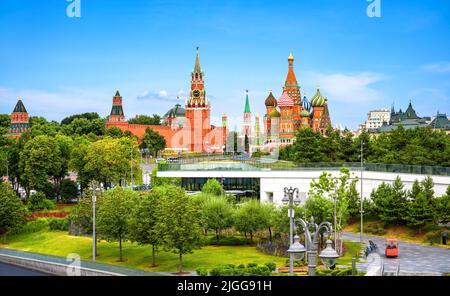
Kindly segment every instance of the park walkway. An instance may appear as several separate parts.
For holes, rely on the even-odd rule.
[[[106,264],[96,262],[81,260],[81,267],[98,270],[110,272],[128,276],[155,276],[170,275],[170,273],[154,272],[148,272],[140,270],[128,268]],[[15,256],[31,259],[44,261],[62,264],[69,264],[72,262],[64,257],[54,256],[21,251],[10,249],[0,248],[0,254]]]
[[[430,246],[400,241],[399,242],[399,257],[395,259],[386,258],[384,254],[385,238],[371,235],[363,235],[363,242],[367,244],[368,240],[372,240],[378,247],[378,253],[385,263],[393,265],[399,261],[400,265],[400,269],[402,273],[422,273],[420,274],[450,273],[450,249],[436,246]],[[343,238],[347,240],[359,242],[360,238],[358,233],[343,232]],[[367,267],[365,263],[357,264],[359,270],[365,271]]]

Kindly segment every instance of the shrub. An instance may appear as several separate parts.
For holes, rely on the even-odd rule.
[[[30,197],[28,201],[28,205],[27,205],[29,210],[34,212],[39,211],[48,210],[52,210],[56,209],[56,206],[54,201],[48,200],[45,196],[45,194],[41,192],[37,192]]]
[[[236,267],[235,265],[231,264],[226,265],[222,265],[215,267],[208,272],[210,276],[269,276],[272,271],[268,266],[264,265],[258,265],[255,263],[249,263],[246,268],[242,263]],[[208,274],[205,269],[200,268],[196,271],[200,275],[206,275]]]
[[[26,234],[38,232],[48,227],[49,223],[48,219],[43,218],[45,219],[41,219],[33,220],[28,222],[22,226],[15,229],[11,231],[11,234]]]
[[[221,237],[217,239],[216,237],[212,237],[209,241],[208,244],[210,245],[227,246],[231,246],[246,245],[251,244],[251,241],[249,239],[236,237],[232,236],[229,236],[225,237]]]
[[[265,267],[266,266],[270,269],[268,270],[275,271],[276,269],[276,263],[272,262],[267,262],[269,263],[265,263]]]
[[[64,218],[49,218],[48,222],[50,223],[48,225],[50,230],[68,231],[68,220]]]
[[[442,237],[443,233],[447,233],[447,236],[450,232],[450,231],[446,230],[440,231],[442,230],[439,230],[435,231],[431,231],[427,232],[424,236],[424,240],[432,245],[435,244],[440,244],[442,241]]]
[[[383,235],[387,233],[387,231],[382,222],[367,222],[364,226],[364,232],[365,232],[376,235]],[[358,226],[358,231],[360,231],[360,226]]]
[[[208,270],[205,268],[197,268],[197,270],[196,271],[199,276],[208,276]]]

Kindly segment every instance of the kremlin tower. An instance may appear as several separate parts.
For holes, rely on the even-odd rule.
[[[29,116],[25,107],[20,97],[19,97],[14,109],[11,115],[11,121],[9,129],[7,134],[13,137],[18,138],[20,137],[22,133],[26,132],[29,128],[30,127],[29,120]]]
[[[126,122],[125,118],[122,105],[122,97],[120,94],[118,90],[117,90],[115,95],[113,98],[113,103],[111,111],[108,120],[111,122]]]
[[[189,151],[202,152],[207,150],[207,146],[211,143],[206,143],[207,133],[211,130],[210,119],[210,106],[208,98],[207,100],[204,84],[204,73],[201,69],[199,57],[199,48],[197,47],[196,57],[194,69],[191,73],[191,77],[190,98],[185,101],[185,110],[186,122],[190,130],[190,134],[186,137],[190,137],[189,146]]]
[[[222,117],[222,126],[214,126],[210,124],[210,102],[206,96],[204,84],[204,73],[201,68],[200,63],[198,47],[197,48],[194,70],[191,73],[190,93],[189,98],[186,99],[184,108],[178,103],[163,116],[162,125],[131,124],[126,121],[122,106],[122,98],[117,90],[113,100],[113,105],[106,127],[117,127],[124,131],[128,131],[141,139],[144,135],[147,129],[151,129],[155,132],[163,136],[166,142],[166,150],[181,152],[201,152],[222,153],[227,135],[227,118],[225,114]]]

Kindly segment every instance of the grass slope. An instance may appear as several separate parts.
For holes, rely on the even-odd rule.
[[[78,253],[83,260],[91,260],[92,250],[92,240],[87,237],[68,236],[66,232],[56,231],[40,231],[35,233],[11,236],[6,239],[6,244],[2,244],[1,247],[57,256],[66,256],[70,253]],[[269,262],[273,262],[280,266],[285,265],[286,258],[267,255],[257,251],[255,247],[251,246],[206,246],[189,254],[183,255],[183,270],[195,270],[199,267],[211,268],[221,264],[246,264],[252,262],[263,264]],[[127,242],[123,243],[124,262],[118,262],[118,243],[110,243],[102,240],[98,245],[98,254],[97,261],[110,264],[127,267],[140,269],[148,271],[178,271],[178,255],[170,252],[159,251],[156,255],[156,259],[157,267],[150,267],[151,261],[151,246],[143,246],[133,243]]]

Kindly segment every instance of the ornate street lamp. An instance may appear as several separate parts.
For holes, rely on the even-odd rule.
[[[306,249],[300,242],[300,238],[297,234],[294,237],[294,243],[290,245],[289,249],[287,251],[290,256],[290,260],[292,263],[295,259],[295,261],[299,261],[302,260],[307,250]],[[290,276],[293,276],[294,274],[293,270],[293,266],[291,267],[290,268]]]
[[[321,230],[325,230],[327,234],[331,233],[333,228],[331,222],[323,222],[318,225],[315,223],[313,218],[311,218],[311,222],[309,224],[302,219],[296,219],[294,223],[301,225],[305,234],[305,240],[307,244],[308,264],[308,276],[316,276],[316,266],[317,256],[319,248],[319,241]],[[339,256],[332,246],[332,240],[327,240],[327,247],[321,252],[319,256],[324,264],[328,267],[334,266],[336,260]],[[310,232],[310,227],[313,227],[313,237]],[[293,270],[292,266],[289,271]]]
[[[326,242],[326,248],[321,252],[319,256],[326,267],[329,268],[335,265],[336,259],[339,258],[339,254],[332,248],[332,241],[328,239]]]
[[[289,242],[291,246],[294,242],[293,240],[294,222],[294,205],[299,205],[301,200],[300,199],[298,195],[299,189],[290,187],[289,188],[285,187],[284,190],[284,196],[282,199],[283,204],[288,205],[289,205],[288,214],[288,215],[290,222],[290,233]],[[290,256],[290,272],[292,276],[293,274],[293,258],[294,257]],[[296,194],[294,199],[294,193]]]

